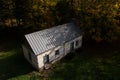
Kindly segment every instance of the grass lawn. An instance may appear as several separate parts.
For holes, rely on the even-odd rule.
[[[49,74],[50,74],[48,80],[120,80],[120,43],[119,45],[113,44],[104,45],[106,44],[100,44],[99,46],[95,44],[96,45],[92,44],[87,44],[83,46],[83,52],[82,50],[81,54],[79,50],[74,53],[78,53],[73,57],[74,58],[66,59],[67,57],[69,58],[69,55],[58,63],[56,65],[55,63],[55,68],[52,69]]]
[[[54,64],[53,64],[52,68],[41,73],[38,72],[34,70],[34,69],[24,58],[20,43],[14,40],[6,39],[1,39],[0,42],[0,80],[120,80],[120,42],[118,43],[106,44],[108,43],[95,44],[89,43],[84,44],[83,47],[82,52],[79,50],[77,50],[74,54],[70,54],[65,57],[65,58]]]
[[[0,80],[27,80],[34,79],[38,75],[33,68],[24,58],[20,43],[14,40],[8,39],[1,39],[0,42]]]

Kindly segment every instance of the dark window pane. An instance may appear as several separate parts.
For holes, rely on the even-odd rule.
[[[77,40],[75,45],[78,46],[79,45],[79,41]]]
[[[59,55],[59,50],[56,50],[55,55]]]

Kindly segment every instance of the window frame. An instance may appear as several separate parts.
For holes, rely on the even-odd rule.
[[[59,55],[60,53],[59,49],[55,51],[55,56]]]

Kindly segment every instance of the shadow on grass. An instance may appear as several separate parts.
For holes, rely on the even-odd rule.
[[[6,40],[6,39],[2,41],[0,41],[1,44],[0,47],[1,52],[0,50],[0,80],[6,80],[11,78],[14,77],[26,74],[32,72],[34,70],[31,66],[25,59],[23,55],[23,54],[20,43],[15,41],[16,40],[8,40],[10,39]]]
[[[105,43],[97,44],[87,44],[83,45],[83,49],[81,53],[79,50],[76,51],[74,56],[71,57],[71,54],[66,56],[66,57],[56,64],[52,66],[54,66],[55,67],[50,70],[52,71],[49,71],[49,75],[48,80],[120,80],[120,75],[119,77],[120,71],[119,73],[120,69],[120,46],[118,41],[117,43],[103,44]]]

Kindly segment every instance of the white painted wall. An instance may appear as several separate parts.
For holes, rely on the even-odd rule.
[[[43,57],[46,55],[47,55],[52,51],[50,50],[37,56],[38,63],[38,67],[41,68],[44,66],[44,61]]]
[[[50,62],[55,60],[57,58],[62,55],[64,55],[63,50],[64,52],[63,47],[64,46],[59,46],[57,47],[52,49],[48,51],[37,56],[38,62],[38,67],[40,68],[44,67],[44,58],[42,58],[46,55],[49,55]],[[57,56],[55,56],[55,52],[56,50],[60,50],[60,54]]]
[[[82,36],[78,36],[80,37],[73,39],[75,40],[70,41],[62,45],[52,49],[48,51],[37,56],[32,53],[31,55],[32,57],[32,61],[29,60],[28,56],[28,52],[29,52],[27,48],[26,47],[22,45],[23,51],[24,51],[24,55],[29,62],[36,68],[39,69],[44,67],[44,57],[43,59],[44,56],[49,54],[50,62],[55,60],[56,58],[64,56],[68,53],[70,52],[70,44],[74,41],[74,48],[76,49],[82,46]],[[58,50],[60,51],[60,54],[57,56],[55,56],[55,51]],[[77,47],[75,44],[77,40],[79,40],[79,44]]]
[[[55,48],[54,48],[44,53],[43,53],[37,56],[37,59],[38,59],[38,66],[40,68],[44,67],[44,59],[43,58],[44,56],[49,54],[50,63],[51,61],[54,61],[55,59],[58,58],[59,56],[64,56],[66,54],[70,52],[70,45],[74,41],[74,47],[76,49],[82,46],[82,36],[79,36],[79,37],[73,40]],[[55,56],[55,52],[56,50],[60,50],[60,54],[58,56]],[[75,46],[75,43],[76,41],[79,40],[79,42],[80,42],[78,46]],[[66,51],[64,52],[64,51]],[[65,50],[64,49],[65,49]]]
[[[66,42],[68,43],[65,43],[65,55],[70,52],[70,42]]]

